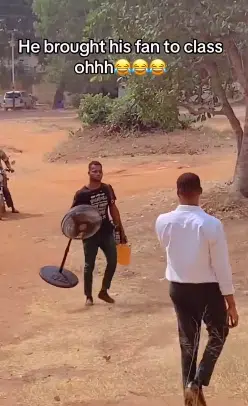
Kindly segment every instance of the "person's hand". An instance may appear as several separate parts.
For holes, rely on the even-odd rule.
[[[121,244],[127,244],[128,240],[127,237],[124,232],[122,234],[121,232],[120,239]]]
[[[227,320],[229,328],[233,328],[237,326],[239,321],[239,316],[237,310],[235,306],[232,306],[227,309],[228,320],[227,318]]]

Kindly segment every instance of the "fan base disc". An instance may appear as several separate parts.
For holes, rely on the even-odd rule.
[[[40,269],[40,277],[47,283],[56,287],[63,288],[72,288],[76,286],[79,282],[78,278],[75,274],[68,270],[63,269],[63,271],[59,272],[60,268],[56,266],[47,265],[49,266],[45,266]]]

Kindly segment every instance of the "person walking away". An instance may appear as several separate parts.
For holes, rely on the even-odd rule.
[[[166,277],[170,283],[170,296],[175,308],[178,324],[179,339],[181,350],[181,358],[185,405],[192,406],[206,406],[206,401],[203,392],[203,386],[208,386],[216,363],[223,349],[230,328],[236,327],[238,323],[238,315],[235,302],[231,271],[225,234],[220,220],[207,214],[199,205],[202,189],[199,177],[192,173],[184,173],[177,179],[177,193],[179,200],[179,204],[176,210],[161,215],[157,218],[155,228],[158,239],[167,254],[167,262]],[[208,342],[202,359],[197,369],[197,359],[202,321],[206,324],[208,335]]]
[[[117,267],[117,253],[116,244],[114,236],[114,228],[109,217],[109,211],[113,220],[114,226],[119,230],[121,243],[126,243],[127,241],[121,220],[119,211],[116,205],[116,196],[112,186],[102,183],[103,174],[102,165],[99,161],[92,161],[89,165],[88,170],[89,180],[89,184],[76,192],[72,207],[85,204],[95,207],[98,211],[102,218],[102,222],[100,230],[93,236],[82,241],[83,243],[85,260],[84,273],[84,290],[86,298],[86,305],[93,305],[92,284],[93,286],[93,273],[95,266],[95,262],[99,247],[104,253],[107,261],[107,265],[102,283],[102,287],[98,297],[102,300],[108,303],[114,303],[114,300],[109,296],[108,291],[110,289],[111,283]]]
[[[4,197],[7,205],[7,207],[12,209],[12,213],[19,213],[19,211],[15,208],[13,200],[10,192],[8,188],[7,181],[8,181],[7,178],[6,173],[4,173],[3,188]],[[0,168],[3,169],[2,161],[4,162],[6,167],[9,171],[13,173],[15,171],[14,170],[11,165],[8,157],[4,151],[2,150],[0,150]]]

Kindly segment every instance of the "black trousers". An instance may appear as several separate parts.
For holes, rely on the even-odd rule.
[[[102,283],[102,289],[107,291],[110,287],[116,269],[117,263],[117,253],[116,244],[113,233],[106,234],[101,232],[98,232],[93,236],[83,241],[85,259],[84,274],[84,289],[86,297],[91,297],[92,295],[93,273],[95,265],[95,262],[99,247],[104,253],[107,261],[107,265],[105,271],[104,277]]]
[[[13,200],[10,192],[7,185],[7,179],[6,175],[4,175],[3,186],[3,192],[4,196],[7,206],[7,207],[11,208],[9,207],[13,208],[14,206]]]
[[[223,349],[229,330],[227,320],[227,312],[225,300],[221,293],[217,283],[187,284],[170,282],[170,296],[174,305],[177,317],[178,323],[179,340],[181,349],[181,357],[183,384],[185,388],[191,382],[195,382],[199,387],[208,386],[216,363]],[[197,368],[197,362],[202,320],[206,325],[209,337],[208,342],[201,361]]]
[[[10,192],[8,188],[9,187],[3,187],[3,192],[7,207],[9,208],[13,208],[14,206],[13,200]]]

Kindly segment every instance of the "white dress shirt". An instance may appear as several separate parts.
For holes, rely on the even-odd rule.
[[[170,281],[182,283],[201,283],[218,282],[223,295],[229,295],[234,293],[232,278],[232,272],[230,264],[227,244],[225,235],[222,224],[217,218],[209,215],[202,209],[198,206],[179,205],[176,210],[160,215],[157,219],[155,228],[158,239],[161,245],[167,253],[167,259],[166,278]]]

